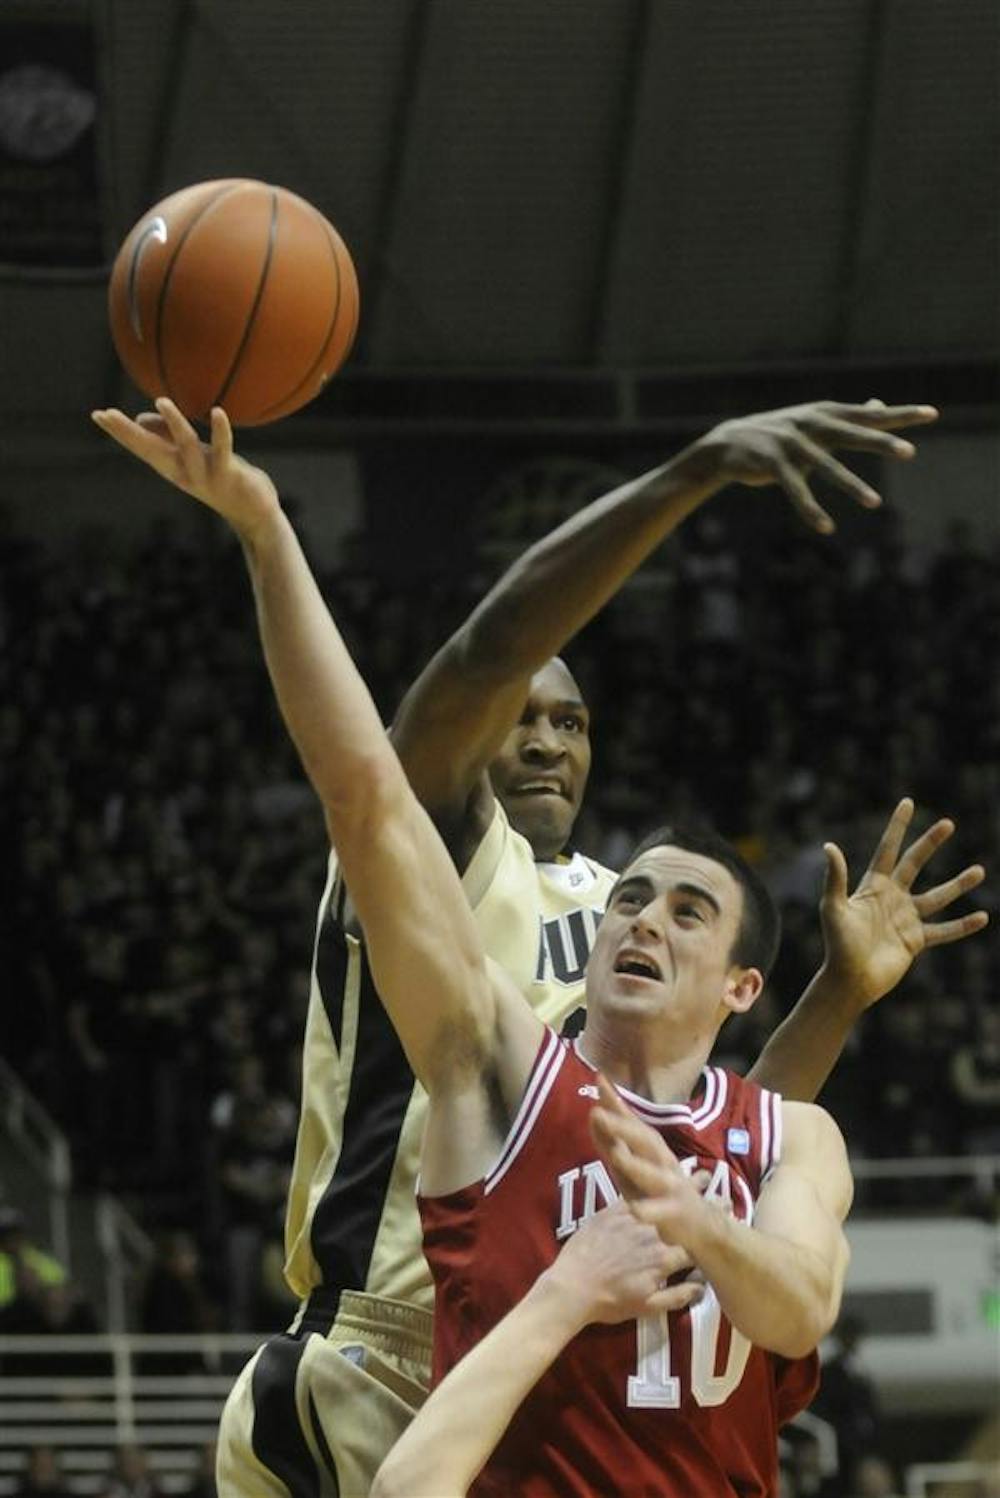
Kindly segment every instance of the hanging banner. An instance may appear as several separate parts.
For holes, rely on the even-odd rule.
[[[17,19],[0,26],[0,263],[40,267],[92,267],[104,263],[99,195],[96,135],[97,101],[94,29],[88,23],[60,21],[27,22]]]

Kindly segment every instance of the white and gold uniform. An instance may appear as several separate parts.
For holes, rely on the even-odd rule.
[[[303,1099],[286,1223],[286,1278],[303,1303],[288,1332],[267,1341],[240,1375],[224,1411],[219,1438],[219,1491],[222,1498],[364,1498],[383,1458],[426,1397],[430,1376],[432,1284],[422,1251],[415,1190],[426,1103],[375,989],[362,944],[342,929],[342,892],[333,855],[319,912],[303,1061]],[[498,802],[492,821],[462,880],[489,955],[512,975],[543,1021],[555,1028],[579,1029],[585,965],[615,875],[577,852],[551,864],[537,864],[527,841],[511,828]]]

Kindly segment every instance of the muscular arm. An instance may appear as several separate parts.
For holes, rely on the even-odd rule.
[[[695,445],[672,461],[598,499],[534,545],[514,563],[454,635],[441,648],[408,691],[393,723],[392,736],[419,798],[446,827],[461,823],[485,772],[528,699],[531,677],[587,623],[657,545],[720,485]]]
[[[753,486],[779,484],[802,515],[821,531],[833,526],[814,498],[804,475],[812,469],[865,505],[878,504],[878,496],[830,453],[836,448],[867,450],[898,457],[911,456],[912,445],[892,435],[896,428],[935,419],[931,407],[887,407],[876,400],[862,407],[825,402],[723,422],[675,458],[597,501],[535,546],[513,567],[430,664],[406,697],[393,728],[394,743],[419,800],[448,832],[461,865],[475,843],[467,834],[483,832],[487,813],[483,773],[524,706],[531,676],[595,613],[637,566],[699,503],[732,481]],[[235,528],[248,552],[263,640],[289,727],[317,790],[338,773],[327,722],[336,709],[317,696],[328,639],[322,602],[268,474],[234,458],[223,412],[213,413],[213,445],[203,446],[170,400],[132,422],[118,410],[93,412],[96,425],[158,472],[222,514]],[[297,609],[297,620],[286,620],[286,609]]]
[[[783,1159],[760,1194],[752,1228],[704,1202],[659,1134],[636,1117],[602,1078],[600,1107],[592,1115],[595,1137],[636,1217],[655,1226],[665,1241],[682,1245],[709,1281],[727,1317],[749,1341],[791,1359],[811,1352],[836,1319],[849,1255],[842,1225],[851,1201],[852,1185],[843,1140],[831,1117],[812,1104],[783,1104]]]
[[[852,1186],[843,1139],[830,1116],[812,1104],[783,1104],[784,1143],[782,1160],[760,1195],[752,1229],[723,1214],[703,1210],[685,1245],[714,1290],[725,1314],[750,1342],[792,1359],[812,1351],[837,1319],[849,1254],[842,1224],[851,1203]]]
[[[462,1498],[504,1433],[519,1405],[571,1339],[591,1322],[611,1323],[646,1314],[688,1307],[702,1292],[691,1282],[660,1289],[664,1278],[691,1263],[681,1250],[666,1248],[652,1230],[635,1221],[621,1203],[597,1213],[579,1229],[519,1303],[446,1376],[380,1467],[370,1498]]]
[[[450,829],[485,820],[483,775],[526,701],[531,677],[594,615],[651,552],[699,505],[731,481],[752,485],[779,483],[806,521],[823,532],[834,526],[812,495],[802,474],[813,466],[864,505],[878,504],[878,497],[826,451],[830,446],[858,447],[900,457],[912,456],[912,446],[890,435],[890,428],[935,419],[930,407],[890,408],[873,401],[866,408],[825,403],[723,423],[669,461],[597,500],[533,546],[507,572],[411,687],[395,719],[393,737],[418,796],[439,823]],[[461,863],[469,851],[459,835],[455,851]]]
[[[268,477],[233,454],[231,429],[222,410],[213,411],[211,444],[204,444],[170,401],[159,401],[158,418],[146,425],[131,424],[119,413],[105,413],[104,428],[170,480],[228,519],[241,539],[253,587],[265,657],[283,717],[322,804],[329,833],[366,938],[374,979],[415,1073],[430,1092],[467,1092],[476,1100],[498,1041],[498,986],[487,967],[479,935],[454,866],[428,816],[416,800],[368,692],[319,593]],[[465,1119],[473,1135],[486,1112]],[[465,1136],[455,1137],[459,1153]]]

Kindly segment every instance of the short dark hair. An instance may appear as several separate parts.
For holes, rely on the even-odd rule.
[[[623,867],[622,876],[642,854],[655,847],[670,846],[699,854],[720,864],[733,875],[743,892],[743,909],[740,927],[730,954],[732,960],[742,967],[759,969],[765,977],[770,973],[777,955],[781,933],[781,918],[774,900],[761,877],[747,862],[733,845],[710,827],[686,828],[670,825],[662,825],[645,834],[631,852]]]

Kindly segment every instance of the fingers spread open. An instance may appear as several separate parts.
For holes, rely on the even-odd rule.
[[[868,872],[889,875],[893,872],[906,831],[912,819],[914,811],[914,804],[911,798],[905,797],[896,806],[883,832],[868,868]]]
[[[894,875],[896,882],[904,889],[909,890],[920,872],[933,854],[954,833],[955,825],[950,819],[940,819],[916,839],[897,864]]]
[[[220,459],[224,461],[232,456],[233,448],[233,435],[228,416],[224,409],[220,407],[213,407],[210,415],[211,433],[211,441],[213,450]]]
[[[823,850],[826,857],[826,870],[823,894],[824,899],[836,902],[846,900],[848,896],[848,869],[844,853],[836,844],[830,842],[823,844]]]
[[[799,450],[802,461],[809,464],[828,482],[841,489],[867,508],[875,508],[881,504],[881,496],[849,468],[832,455],[824,446],[803,434],[799,435]]]
[[[963,917],[941,923],[929,924],[924,927],[925,945],[931,947],[954,942],[972,935],[986,927],[989,922],[989,917],[986,911],[981,910]]]
[[[985,870],[980,864],[969,867],[950,879],[914,897],[913,905],[921,919],[925,919],[941,911],[955,900],[981,883],[985,876]]]
[[[194,428],[173,401],[167,397],[158,397],[155,403],[157,411],[166,424],[173,439],[179,446],[187,446],[200,441]]]
[[[807,525],[823,534],[831,534],[835,528],[833,520],[814,497],[804,477],[794,464],[782,455],[775,460],[775,470],[777,481],[785,491],[799,515]]]

